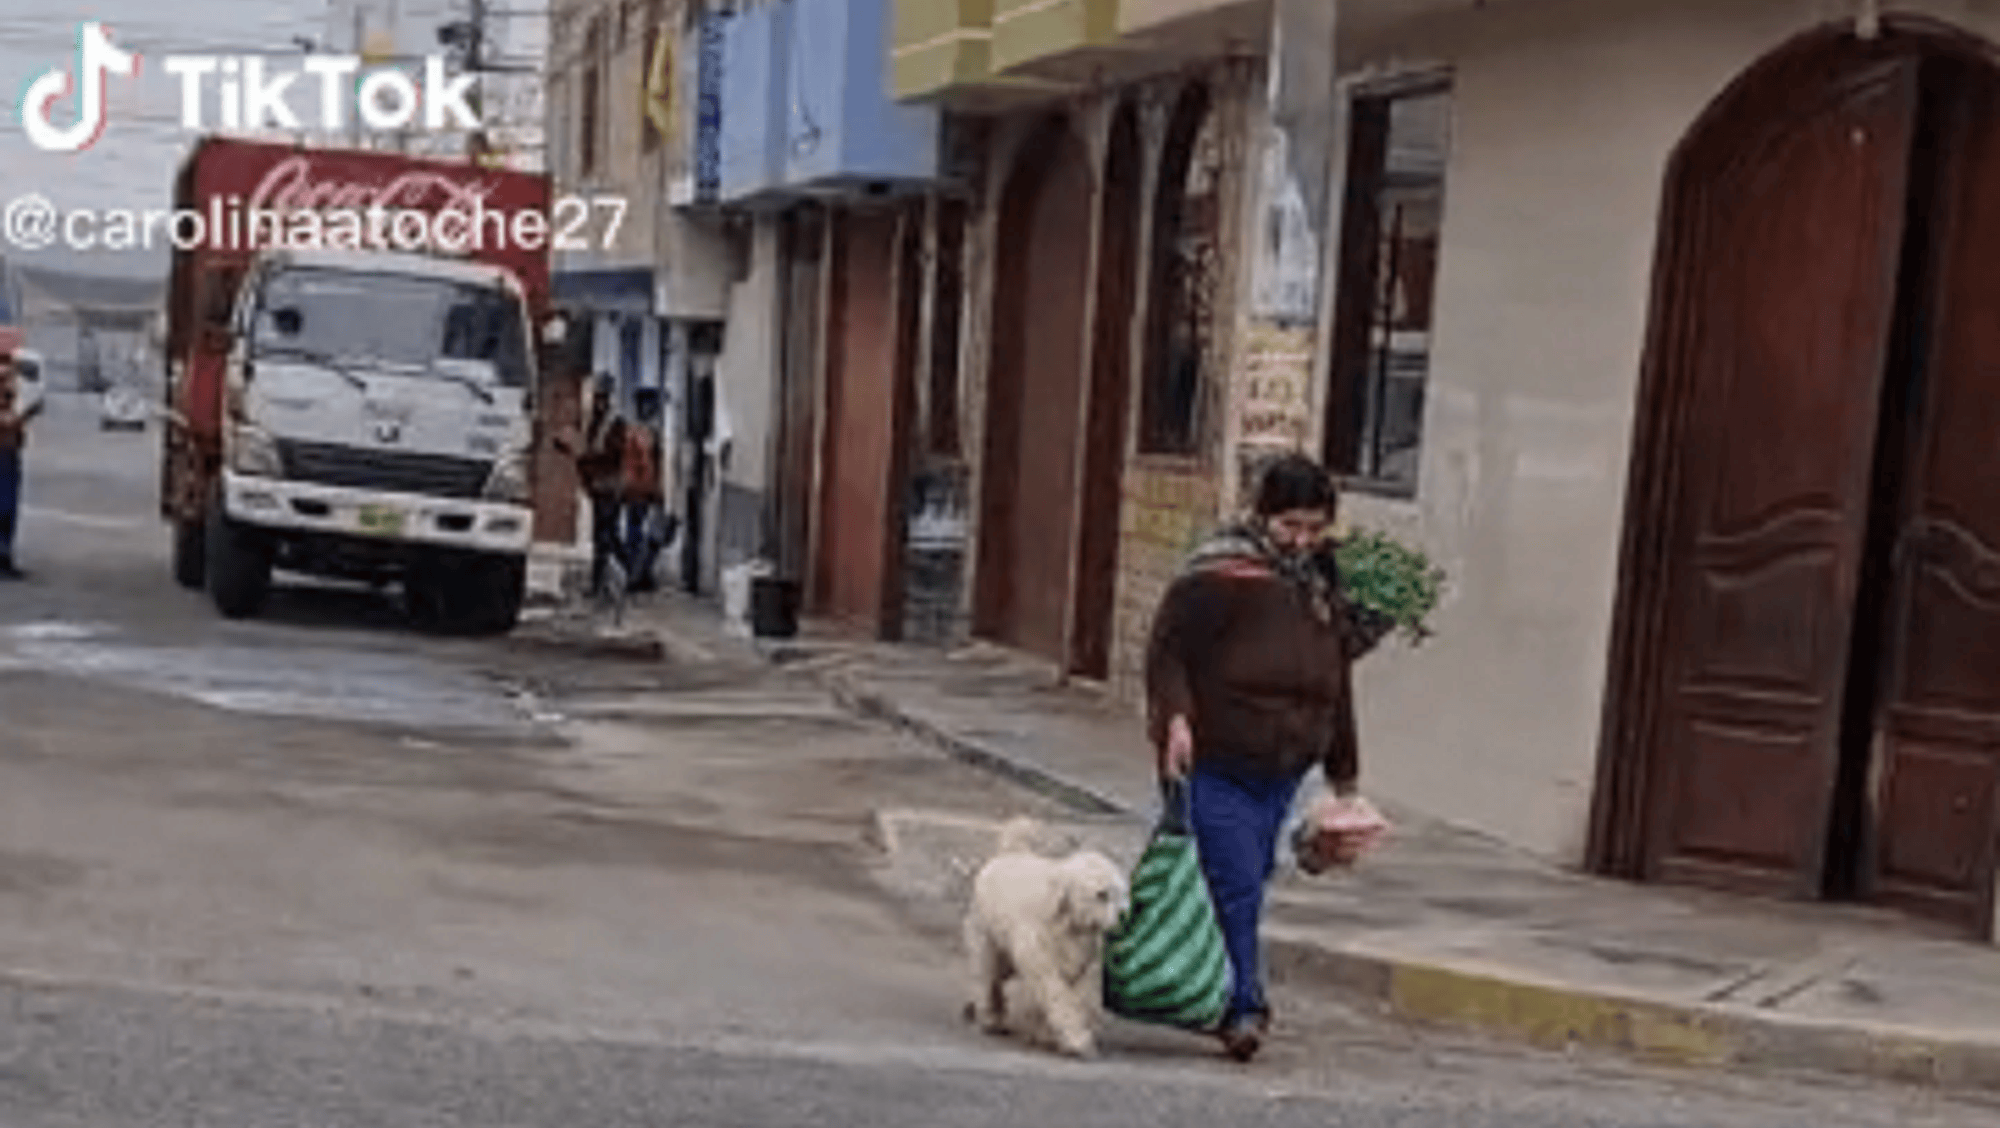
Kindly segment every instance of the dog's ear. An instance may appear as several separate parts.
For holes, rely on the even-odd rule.
[[[1096,895],[1092,885],[1080,875],[1071,872],[1064,874],[1061,881],[1056,914],[1068,927],[1082,931],[1089,931],[1092,927],[1091,903]]]
[[[1080,910],[1083,906],[1081,885],[1072,874],[1063,873],[1058,883],[1058,896],[1055,911],[1056,918],[1069,925],[1074,926],[1081,922]]]

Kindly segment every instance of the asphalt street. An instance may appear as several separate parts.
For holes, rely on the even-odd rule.
[[[1073,1063],[969,1030],[958,1020],[959,971],[954,941],[880,882],[864,828],[885,804],[992,816],[1043,809],[1041,799],[838,711],[815,686],[761,665],[617,662],[498,640],[441,640],[411,632],[383,593],[293,586],[260,622],[227,623],[171,580],[153,493],[157,434],[99,433],[89,403],[60,399],[31,445],[22,556],[31,580],[0,588],[0,1128],[249,1126],[1050,1125],[1892,1125],[1994,1124],[2000,1106],[1831,1078],[1730,1077],[1514,1051],[1378,1022],[1298,984],[1278,983],[1279,1037],[1251,1067],[1230,1064],[1205,1040],[1118,1025],[1100,1061]]]

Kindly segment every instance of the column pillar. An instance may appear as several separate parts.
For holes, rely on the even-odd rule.
[[[1333,180],[1341,128],[1336,86],[1336,4],[1321,0],[1273,0],[1264,89],[1248,115],[1253,181],[1245,195],[1241,316],[1238,320],[1226,417],[1225,507],[1242,498],[1262,460],[1275,452],[1299,448],[1317,457],[1316,376],[1326,306],[1328,249],[1332,240]]]

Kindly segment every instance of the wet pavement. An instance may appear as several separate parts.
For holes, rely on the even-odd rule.
[[[274,717],[322,718],[417,728],[440,728],[503,733],[527,733],[550,728],[528,704],[497,692],[493,682],[428,660],[329,647],[219,645],[165,646],[139,644],[107,625],[52,622],[0,627],[0,666],[97,680],[120,687],[173,696],[228,711]]]

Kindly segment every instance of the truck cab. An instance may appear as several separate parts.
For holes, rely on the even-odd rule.
[[[274,569],[383,584],[400,582],[418,618],[479,631],[506,631],[518,620],[533,529],[529,475],[536,352],[528,304],[512,272],[492,264],[405,253],[287,249],[260,251],[250,262],[230,320],[224,373],[221,465],[197,544],[176,545],[199,560],[177,560],[177,570],[199,572],[218,609],[229,618],[253,615],[265,604]]]

